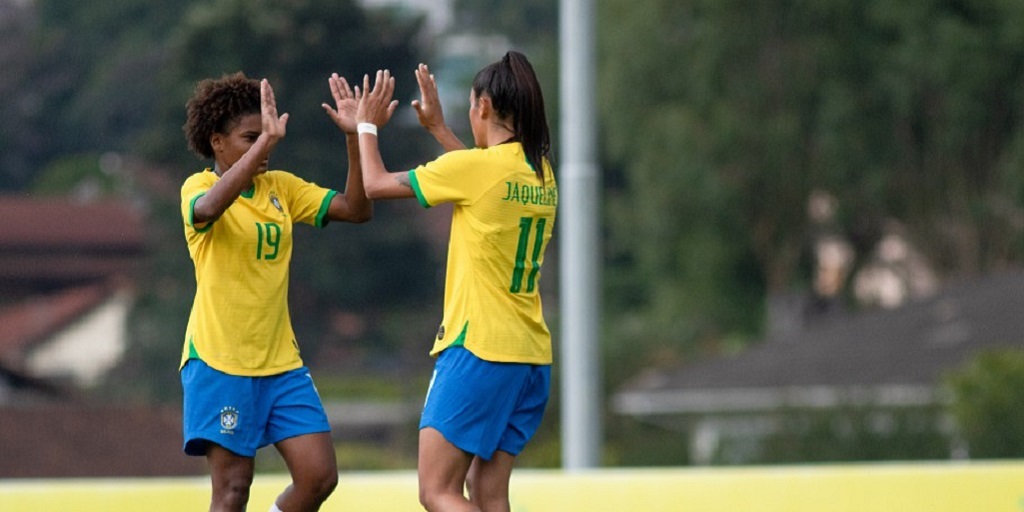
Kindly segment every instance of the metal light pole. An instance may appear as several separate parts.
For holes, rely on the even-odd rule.
[[[600,291],[598,265],[601,255],[597,234],[599,187],[599,176],[595,155],[595,104],[593,91],[595,82],[594,19],[592,0],[560,0],[560,91],[561,147],[559,183],[560,266],[561,342],[562,350],[558,364],[561,371],[562,423],[562,465],[567,471],[599,466],[602,432],[599,394],[600,382],[599,347],[600,339],[598,328]]]

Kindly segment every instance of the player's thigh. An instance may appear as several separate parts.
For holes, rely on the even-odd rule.
[[[509,483],[511,474],[516,461],[516,457],[506,452],[498,450],[489,461],[478,457],[474,458],[468,473],[467,482],[471,498],[474,502],[485,503],[494,500],[507,501],[509,493]]]
[[[437,430],[433,428],[427,427],[420,430],[419,439],[418,462],[418,478],[421,491],[432,492],[449,492],[462,493],[468,470],[473,459],[473,455],[460,449],[450,442]]]
[[[214,443],[209,443],[206,448],[206,456],[210,470],[212,483],[215,494],[233,489],[248,489],[253,481],[254,469],[254,458],[239,455],[226,448]]]
[[[337,463],[332,439],[330,433],[324,432],[296,436],[279,441],[275,445],[285,462],[295,482],[330,480],[332,475],[337,475]]]

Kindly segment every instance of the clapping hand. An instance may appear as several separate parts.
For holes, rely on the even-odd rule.
[[[371,90],[368,75],[364,75],[363,88],[362,93],[357,86],[355,93],[358,100],[358,106],[356,117],[357,123],[371,123],[379,127],[387,124],[398,105],[398,101],[393,99],[395,81],[388,70],[377,70],[374,83]]]
[[[289,116],[290,115],[286,113],[278,117],[275,98],[273,90],[267,79],[261,79],[261,114],[262,134],[267,136],[272,147],[278,141],[286,135],[286,127]]]
[[[412,105],[416,112],[420,124],[429,131],[434,128],[443,127],[445,122],[443,116],[442,107],[439,98],[438,90],[436,82],[427,65],[421,63],[415,71],[415,75],[418,83],[421,95],[421,99],[412,101]]]
[[[355,94],[344,78],[335,73],[329,79],[329,86],[335,102],[335,107],[332,107],[326,103],[321,104],[323,108],[338,127],[347,134],[352,134],[356,132],[357,125],[356,116],[359,103],[357,95],[358,87]]]

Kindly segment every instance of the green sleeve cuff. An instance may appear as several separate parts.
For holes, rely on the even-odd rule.
[[[322,201],[320,208],[315,220],[315,226],[320,227],[326,226],[329,221],[327,214],[329,210],[330,203],[338,192],[334,190],[329,190]]]
[[[205,194],[204,192],[198,194],[191,199],[189,204],[188,219],[188,225],[193,227],[197,233],[202,233],[207,231],[212,228],[214,221],[207,222],[204,226],[200,228],[195,226],[194,219],[194,206],[197,200]]]
[[[414,169],[409,171],[408,176],[409,174],[410,183],[418,201],[422,207],[426,208],[430,208],[432,205],[427,201],[422,192],[416,176],[416,171]]]

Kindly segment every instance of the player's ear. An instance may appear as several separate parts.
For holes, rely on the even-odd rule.
[[[223,148],[224,140],[223,134],[217,133],[213,133],[210,137],[210,144],[215,154],[221,152]]]
[[[493,104],[489,95],[481,94],[476,100],[478,109],[481,118],[486,119],[492,116],[494,112],[493,108]]]

